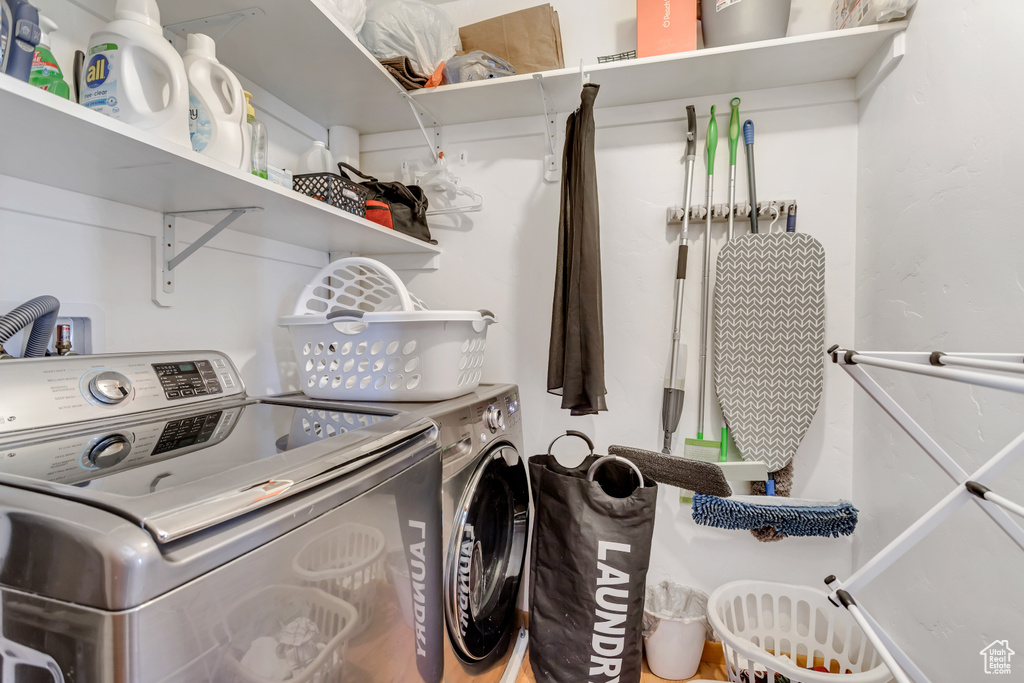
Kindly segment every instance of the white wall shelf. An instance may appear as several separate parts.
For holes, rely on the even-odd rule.
[[[582,68],[591,81],[602,86],[595,105],[602,108],[725,94],[855,78],[862,82],[878,82],[871,75],[890,71],[902,56],[902,42],[896,51],[890,47],[907,26],[906,21],[812,34],[684,53],[586,66]],[[411,95],[445,125],[530,116],[545,116],[544,108],[533,73],[415,91]],[[558,112],[572,111],[578,106],[581,84],[579,68],[568,68],[541,73],[549,103]],[[858,97],[868,88],[857,88]]]
[[[435,268],[440,248],[389,229],[201,155],[191,150],[97,113],[12,78],[0,76],[0,108],[6,125],[0,126],[0,173],[18,178],[150,210],[163,214],[226,207],[259,207],[264,210],[242,216],[230,229],[320,251],[356,253],[366,255],[415,254]],[[202,222],[214,222],[221,217],[214,215]]]
[[[415,120],[402,95],[405,91],[347,29],[342,27],[321,10],[319,0],[272,0],[259,4],[265,15],[246,19],[217,43],[217,58],[234,71],[257,83],[264,89],[322,126],[347,125],[367,134],[415,128]],[[168,25],[241,10],[254,6],[252,0],[166,0],[160,3],[162,24]]]
[[[405,91],[347,29],[335,23],[321,8],[321,0],[263,3],[264,15],[244,20],[217,44],[218,59],[322,126],[347,125],[367,134],[414,129],[416,120],[402,97]],[[857,78],[868,83],[873,60],[883,60],[890,70],[903,54],[885,54],[896,36],[906,28],[906,21],[812,34],[662,56],[586,66],[582,70],[603,87],[596,106],[603,108]],[[545,114],[533,73],[414,91],[409,94],[444,126]],[[178,0],[162,3],[162,22],[167,25],[250,8],[251,0]],[[579,105],[580,77],[578,67],[541,72],[550,103],[557,112],[571,111]],[[866,89],[858,86],[857,97]]]

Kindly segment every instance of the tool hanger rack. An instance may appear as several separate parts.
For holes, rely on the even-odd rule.
[[[824,581],[831,591],[830,601],[847,609],[879,652],[896,680],[902,683],[930,683],[928,678],[861,605],[856,602],[854,595],[905,554],[963,505],[973,502],[1024,551],[1024,530],[1006,511],[1024,516],[1024,507],[1006,499],[989,489],[999,475],[1024,453],[1024,431],[973,472],[968,473],[866,372],[865,367],[876,367],[1024,394],[1024,354],[992,354],[925,352],[863,352],[841,348],[837,345],[827,350],[834,360],[946,473],[957,484],[947,495],[845,581],[829,576]]]

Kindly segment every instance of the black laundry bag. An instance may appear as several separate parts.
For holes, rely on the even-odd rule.
[[[531,458],[529,468],[535,504],[535,525],[531,551],[529,660],[538,683],[639,683],[641,675],[643,608],[657,498],[657,485],[650,480],[639,486],[639,472],[634,473],[623,459],[610,459],[596,468],[593,481],[588,481],[588,470],[602,458],[593,454],[593,444],[579,432],[566,432],[587,440],[592,452],[577,469],[562,468],[550,453]]]

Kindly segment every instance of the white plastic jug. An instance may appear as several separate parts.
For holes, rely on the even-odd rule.
[[[189,86],[189,123],[192,149],[239,169],[249,157],[248,148],[250,137],[246,123],[245,99],[241,85],[236,76],[216,59],[215,44],[212,38],[203,34],[189,34],[183,60]]]
[[[326,147],[325,143],[321,141],[314,141],[313,146],[299,158],[296,167],[296,174],[303,174],[333,172],[337,172],[332,155]]]
[[[148,130],[185,147],[190,147],[188,86],[184,66],[178,53],[163,37],[156,0],[117,0],[113,22],[91,36],[81,79],[82,87],[80,102],[88,108],[137,127]]]

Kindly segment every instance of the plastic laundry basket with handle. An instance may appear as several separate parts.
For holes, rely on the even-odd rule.
[[[377,583],[383,578],[385,537],[382,532],[376,528],[356,523],[342,523],[306,544],[293,559],[293,570],[304,584],[318,588],[354,606],[358,614],[358,621],[353,635],[358,635],[372,622],[377,605]]]
[[[337,260],[320,271],[300,295],[292,315],[281,318],[280,325],[289,328],[305,394],[313,398],[372,401],[441,401],[468,393],[480,384],[488,326],[497,321],[490,311],[430,311],[422,301],[410,294],[401,279],[389,267],[372,259],[355,257]]]
[[[345,680],[343,664],[347,642],[354,634],[358,618],[355,608],[339,598],[329,595],[318,589],[285,585],[272,585],[248,595],[226,614],[226,626],[231,638],[216,678],[219,683],[269,683],[286,679],[276,675],[264,675],[264,672],[254,671],[242,664],[246,654],[258,639],[270,639],[284,640],[283,632],[295,619],[305,619],[315,625],[315,634],[310,643],[280,643],[276,649],[278,657],[291,658],[290,648],[302,649],[315,648],[303,659],[304,665],[292,669],[288,680],[294,683],[341,683]]]
[[[723,584],[709,596],[708,614],[711,624],[723,643],[729,679],[734,683],[778,680],[777,672],[793,683],[886,683],[892,676],[876,650],[847,611],[830,603],[824,591],[809,587],[753,580],[745,580]],[[812,671],[809,667],[823,665],[830,673]]]

